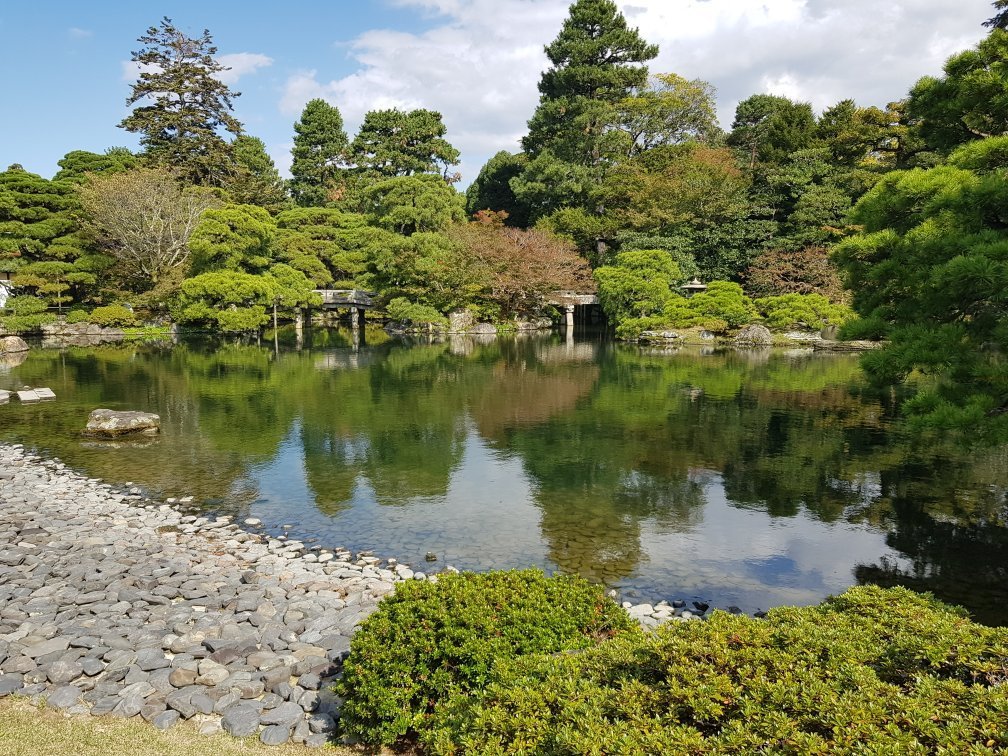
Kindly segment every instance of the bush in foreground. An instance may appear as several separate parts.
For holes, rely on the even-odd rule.
[[[136,325],[137,322],[134,313],[123,305],[113,304],[114,305],[101,306],[94,308],[90,314],[90,322],[105,327],[127,327]]]
[[[430,726],[441,707],[480,693],[489,683],[494,664],[531,654],[548,654],[588,648],[617,633],[638,630],[627,614],[597,587],[573,576],[547,577],[537,570],[442,575],[437,583],[414,581],[401,584],[393,596],[386,598],[356,633],[338,690],[346,698],[341,715],[342,728],[367,742],[391,745],[418,738],[423,743],[430,739]]]
[[[963,611],[901,588],[856,587],[815,607],[775,609],[763,620],[715,612],[708,621],[666,625],[654,633],[612,632],[626,626],[625,614],[582,583],[565,578],[556,583],[535,573],[497,573],[444,580],[436,586],[408,585],[367,622],[355,638],[343,685],[349,729],[371,742],[392,743],[406,734],[418,737],[421,746],[433,753],[637,754],[842,753],[990,753],[1008,750],[1008,628],[988,628],[971,622]]]

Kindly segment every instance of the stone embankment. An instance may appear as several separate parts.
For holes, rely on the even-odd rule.
[[[337,550],[310,552],[299,542],[247,532],[224,517],[211,520],[148,502],[72,472],[59,462],[42,460],[15,446],[0,445],[0,695],[21,694],[68,712],[121,717],[141,716],[156,727],[169,728],[181,719],[195,719],[205,734],[223,730],[238,736],[257,735],[266,743],[300,742],[320,746],[331,737],[341,702],[328,689],[348,651],[352,632],[399,580],[426,577],[404,566],[378,567],[378,558]]]
[[[43,460],[19,447],[0,444],[0,696],[19,694],[72,714],[141,717],[157,728],[170,728],[182,719],[193,719],[205,735],[224,730],[238,737],[255,735],[268,744],[292,741],[318,747],[334,737],[341,702],[330,689],[349,650],[352,633],[401,579],[438,579],[389,559],[385,564],[365,551],[355,556],[343,549],[307,550],[301,542],[255,532],[260,522],[250,518],[239,526],[226,517],[208,519],[81,476],[55,460]],[[679,602],[622,606],[645,627],[703,617],[707,604]]]

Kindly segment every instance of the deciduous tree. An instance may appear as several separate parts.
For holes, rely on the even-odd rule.
[[[157,287],[168,274],[185,272],[189,262],[189,240],[204,211],[220,203],[208,190],[181,187],[173,175],[162,169],[141,168],[125,172],[92,176],[79,190],[79,198],[85,221],[102,242],[104,251],[115,260],[115,274],[121,277],[126,285],[137,291],[145,291]]]

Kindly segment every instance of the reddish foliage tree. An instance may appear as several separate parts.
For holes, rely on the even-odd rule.
[[[743,275],[745,290],[752,297],[776,296],[790,293],[807,294],[816,293],[825,296],[832,302],[847,302],[848,294],[844,289],[836,268],[830,260],[828,250],[821,247],[806,247],[798,250],[769,250],[757,256]]]
[[[507,317],[535,313],[542,309],[543,297],[552,292],[564,290],[583,292],[594,292],[595,288],[590,266],[571,243],[545,232],[507,227],[491,222],[489,217],[482,220],[454,228],[449,232],[467,255],[486,271],[489,291],[487,298],[499,306],[502,316]]]

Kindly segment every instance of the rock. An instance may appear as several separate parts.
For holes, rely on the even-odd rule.
[[[72,681],[83,675],[84,670],[82,665],[77,662],[72,662],[63,660],[59,660],[46,666],[46,674],[49,681],[54,684],[59,685],[63,685]]]
[[[17,336],[0,337],[0,354],[11,354],[24,352],[28,351],[29,347],[27,343],[21,338]]]
[[[160,418],[157,414],[134,411],[118,411],[107,409],[96,409],[90,414],[84,434],[88,436],[107,437],[113,438],[132,433],[157,434],[160,429]]]
[[[223,729],[231,735],[237,737],[246,737],[258,732],[260,720],[258,711],[249,704],[237,703],[228,707],[223,713],[221,722]]]
[[[194,684],[198,675],[195,670],[180,668],[172,670],[169,676],[169,681],[175,688],[182,688]]]
[[[285,725],[288,729],[294,725],[298,720],[304,716],[304,712],[298,704],[291,702],[285,702],[270,710],[263,712],[260,719],[261,723],[265,725]]]
[[[468,333],[475,323],[475,319],[471,312],[463,309],[454,311],[448,314],[448,318],[449,322],[447,332],[451,334],[463,334]]]
[[[745,345],[770,346],[773,342],[773,337],[771,332],[765,326],[758,324],[750,324],[741,329],[736,335],[733,340],[734,344],[739,345]]]
[[[160,730],[166,730],[172,727],[179,721],[180,715],[177,711],[169,709],[152,718],[150,722],[153,726]]]
[[[80,688],[73,686],[61,686],[56,688],[51,692],[46,700],[47,705],[60,709],[66,709],[80,702],[83,692]]]
[[[267,745],[283,745],[289,740],[290,734],[290,728],[282,725],[272,725],[264,728],[260,735],[261,742]]]
[[[12,694],[20,690],[24,684],[22,674],[2,674],[0,677],[0,697]]]

